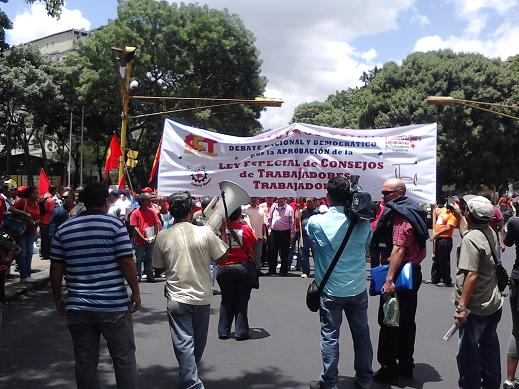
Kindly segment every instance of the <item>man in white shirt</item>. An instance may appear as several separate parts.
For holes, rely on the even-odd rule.
[[[203,389],[204,386],[198,375],[198,365],[201,359],[206,344],[210,313],[210,304],[212,296],[212,286],[211,273],[209,267],[211,260],[215,260],[219,264],[224,263],[227,256],[228,245],[215,235],[211,228],[204,226],[197,226],[192,224],[194,201],[188,191],[174,193],[170,198],[170,212],[175,221],[172,227],[159,232],[156,238],[153,254],[153,267],[165,271],[166,277],[165,295],[167,299],[167,311],[174,350],[179,366],[182,388],[192,388]]]
[[[253,230],[255,234],[259,241],[253,246],[254,252],[254,257],[257,269],[260,269],[261,267],[262,250],[263,242],[266,236],[265,231],[266,227],[265,216],[263,210],[259,206],[259,198],[255,197],[251,197],[250,207],[245,208],[243,212],[248,218],[248,223]]]

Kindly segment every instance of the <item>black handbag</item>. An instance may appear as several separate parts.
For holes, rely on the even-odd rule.
[[[306,304],[310,311],[315,312],[319,311],[320,303],[320,297],[325,286],[346,245],[352,233],[358,218],[353,212],[350,216],[351,221],[344,238],[322,280],[319,286],[316,284],[315,280],[310,283],[306,293]]]

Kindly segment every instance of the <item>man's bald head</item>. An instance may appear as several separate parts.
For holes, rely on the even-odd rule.
[[[405,196],[406,191],[406,187],[404,181],[400,179],[396,178],[392,178],[384,182],[382,190],[383,199],[385,203],[395,200],[401,197]]]

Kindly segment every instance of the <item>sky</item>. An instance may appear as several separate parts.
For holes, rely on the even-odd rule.
[[[512,55],[519,54],[519,0],[329,0],[318,2],[314,0],[201,0],[196,2],[217,9],[227,8],[230,12],[239,15],[247,28],[254,33],[262,64],[262,74],[269,79],[265,96],[284,99],[283,108],[267,108],[260,120],[264,128],[279,128],[288,124],[297,105],[307,102],[320,101],[339,90],[362,85],[359,79],[363,72],[390,61],[399,62],[412,52],[449,48],[459,52],[475,52],[505,60]],[[71,28],[90,30],[106,24],[117,17],[117,0],[68,0],[59,21],[48,17],[42,4],[27,5],[24,0],[9,0],[7,4],[0,3],[0,8],[5,11],[15,26],[6,35],[8,43],[15,45]]]

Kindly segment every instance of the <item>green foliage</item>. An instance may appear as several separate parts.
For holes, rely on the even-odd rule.
[[[175,5],[165,1],[143,0],[120,1],[118,12],[118,18],[93,34],[83,42],[75,59],[81,63],[82,72],[77,93],[89,111],[89,133],[101,143],[106,144],[111,132],[120,127],[120,97],[116,70],[112,61],[111,47],[136,46],[137,50],[131,77],[139,81],[139,88],[130,92],[135,95],[157,96],[234,98],[249,99],[263,95],[267,81],[261,74],[261,64],[252,33],[246,29],[238,16],[196,5]],[[262,108],[242,105],[175,113],[170,117],[188,124],[238,135],[250,135],[262,128],[258,120]],[[135,139],[129,141],[129,147],[139,151],[139,164],[136,170],[140,182],[147,178],[162,131],[164,117],[158,116],[137,120],[130,120],[129,131],[135,133]],[[179,102],[162,100],[151,102],[130,100],[130,115],[136,115],[212,104],[207,102]]]
[[[514,162],[514,155],[519,145],[516,135],[519,122],[460,105],[441,107],[426,105],[426,96],[438,95],[478,101],[517,104],[519,93],[517,82],[519,74],[519,55],[504,62],[475,54],[456,54],[449,50],[432,52],[414,53],[405,58],[401,65],[391,62],[362,76],[364,86],[355,90],[342,91],[330,96],[322,103],[305,104],[296,108],[293,121],[304,121],[307,116],[311,119],[310,123],[338,127],[379,128],[431,122],[438,122],[438,132],[439,184],[457,183],[459,187],[474,187],[484,183],[498,186],[519,177],[519,167]]]

